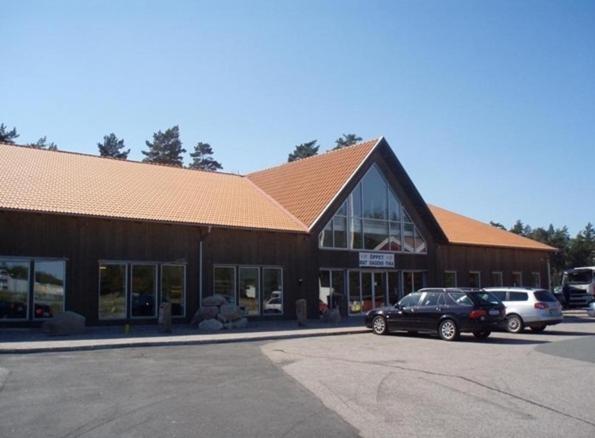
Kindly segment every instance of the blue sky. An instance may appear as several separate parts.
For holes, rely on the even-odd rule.
[[[261,1],[163,2],[134,1],[36,2],[4,0],[0,14],[0,37],[3,65],[0,71],[0,122],[17,127],[21,142],[32,142],[45,135],[64,149],[97,154],[96,142],[113,131],[132,148],[131,159],[142,159],[141,150],[154,131],[178,124],[187,150],[200,140],[211,143],[225,170],[244,173],[283,162],[296,144],[317,138],[325,151],[341,133],[355,132],[366,139],[384,134],[426,201],[484,221],[495,220],[510,226],[518,218],[534,226],[568,225],[573,234],[595,218],[595,1]]]

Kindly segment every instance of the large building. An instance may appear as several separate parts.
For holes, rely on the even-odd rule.
[[[89,324],[156,321],[159,303],[169,301],[177,321],[188,321],[199,306],[202,298],[217,292],[244,307],[252,318],[295,318],[295,300],[306,298],[310,319],[337,305],[345,315],[358,315],[375,306],[394,302],[401,296],[425,286],[470,286],[515,285],[547,287],[549,258],[553,248],[425,203],[384,137],[242,176],[193,170],[0,144],[0,323],[15,325],[40,321],[66,309],[85,315]]]

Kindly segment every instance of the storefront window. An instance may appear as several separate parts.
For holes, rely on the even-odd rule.
[[[443,284],[444,282],[444,287],[456,287],[457,283],[456,272],[452,271],[448,271],[444,272],[444,279]]]
[[[59,313],[64,311],[65,281],[65,261],[36,261],[34,264],[34,286],[33,290],[34,298],[34,318],[47,318],[52,317]]]
[[[235,267],[229,267],[215,266],[214,269],[214,293],[219,294],[227,298],[228,302],[235,304],[236,301],[235,296]]]
[[[492,286],[499,287],[503,286],[503,273],[501,272],[492,272]]]
[[[260,307],[259,302],[260,298],[259,275],[259,269],[256,267],[239,267],[239,305],[245,308],[248,315],[260,315]]]
[[[162,301],[171,303],[171,308],[172,316],[185,316],[185,265],[178,265],[168,264],[161,267],[161,297]]]
[[[275,314],[279,315],[283,313],[283,278],[282,269],[278,268],[262,268],[262,274],[263,284],[262,288],[263,298],[263,314]]]
[[[7,319],[26,319],[27,317],[29,290],[29,262],[0,260],[0,318]]]
[[[394,304],[398,301],[400,296],[399,277],[399,273],[395,271],[396,272],[388,272],[388,290],[389,294],[388,301],[389,304]]]
[[[520,272],[512,272],[512,285],[515,286],[522,286],[522,273]]]
[[[471,271],[468,275],[468,287],[475,288],[479,288],[481,287],[481,283],[480,272],[475,271]]]
[[[132,279],[131,288],[131,317],[156,317],[156,265],[141,265],[133,264],[131,270]]]
[[[360,275],[359,271],[349,271],[349,312],[351,314],[360,314],[362,311],[361,291],[360,282]]]
[[[541,288],[541,277],[539,272],[533,272],[531,273],[532,283],[532,287],[537,288]]]
[[[126,264],[121,263],[113,264],[100,264],[99,313],[99,319],[125,319],[127,310],[126,299]]]

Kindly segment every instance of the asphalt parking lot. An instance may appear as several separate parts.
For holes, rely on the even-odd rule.
[[[366,437],[453,436],[594,437],[595,429],[595,319],[573,318],[568,322],[549,329],[543,334],[518,334],[496,333],[480,343],[471,336],[464,336],[461,342],[449,343],[427,336],[357,334],[264,342],[247,342],[230,344],[132,348],[73,352],[0,355],[0,437],[146,437],[249,436],[262,437],[346,437],[359,435]]]
[[[542,334],[523,333],[518,335],[495,333],[486,341],[478,342],[471,336],[463,336],[461,342],[449,343],[427,336],[388,335],[354,335],[321,339],[281,341],[264,345],[261,349],[287,373],[301,383],[366,437],[408,436],[441,437],[457,436],[524,437],[595,437],[595,320],[572,318],[573,320],[548,329]]]

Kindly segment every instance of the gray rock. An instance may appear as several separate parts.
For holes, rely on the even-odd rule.
[[[52,318],[45,321],[44,322],[41,327],[43,332],[49,335],[66,335],[79,334],[85,331],[86,320],[84,316],[71,311],[67,311],[58,314]]]
[[[162,331],[166,333],[171,333],[172,329],[171,303],[167,302],[163,302],[159,307],[159,312],[158,323]]]
[[[335,324],[340,322],[341,320],[341,315],[339,309],[336,308],[331,310],[329,316],[330,322],[335,323]]]
[[[216,319],[207,319],[203,321],[198,326],[199,330],[210,331],[218,331],[222,329],[223,328],[223,324],[219,321]]]
[[[242,318],[243,313],[240,307],[236,305],[232,304],[225,304],[220,307],[219,311],[219,315],[227,320],[232,321]]]
[[[219,306],[223,305],[227,303],[227,299],[223,296],[219,294],[214,294],[214,295],[206,297],[202,299],[202,305],[205,306]]]

